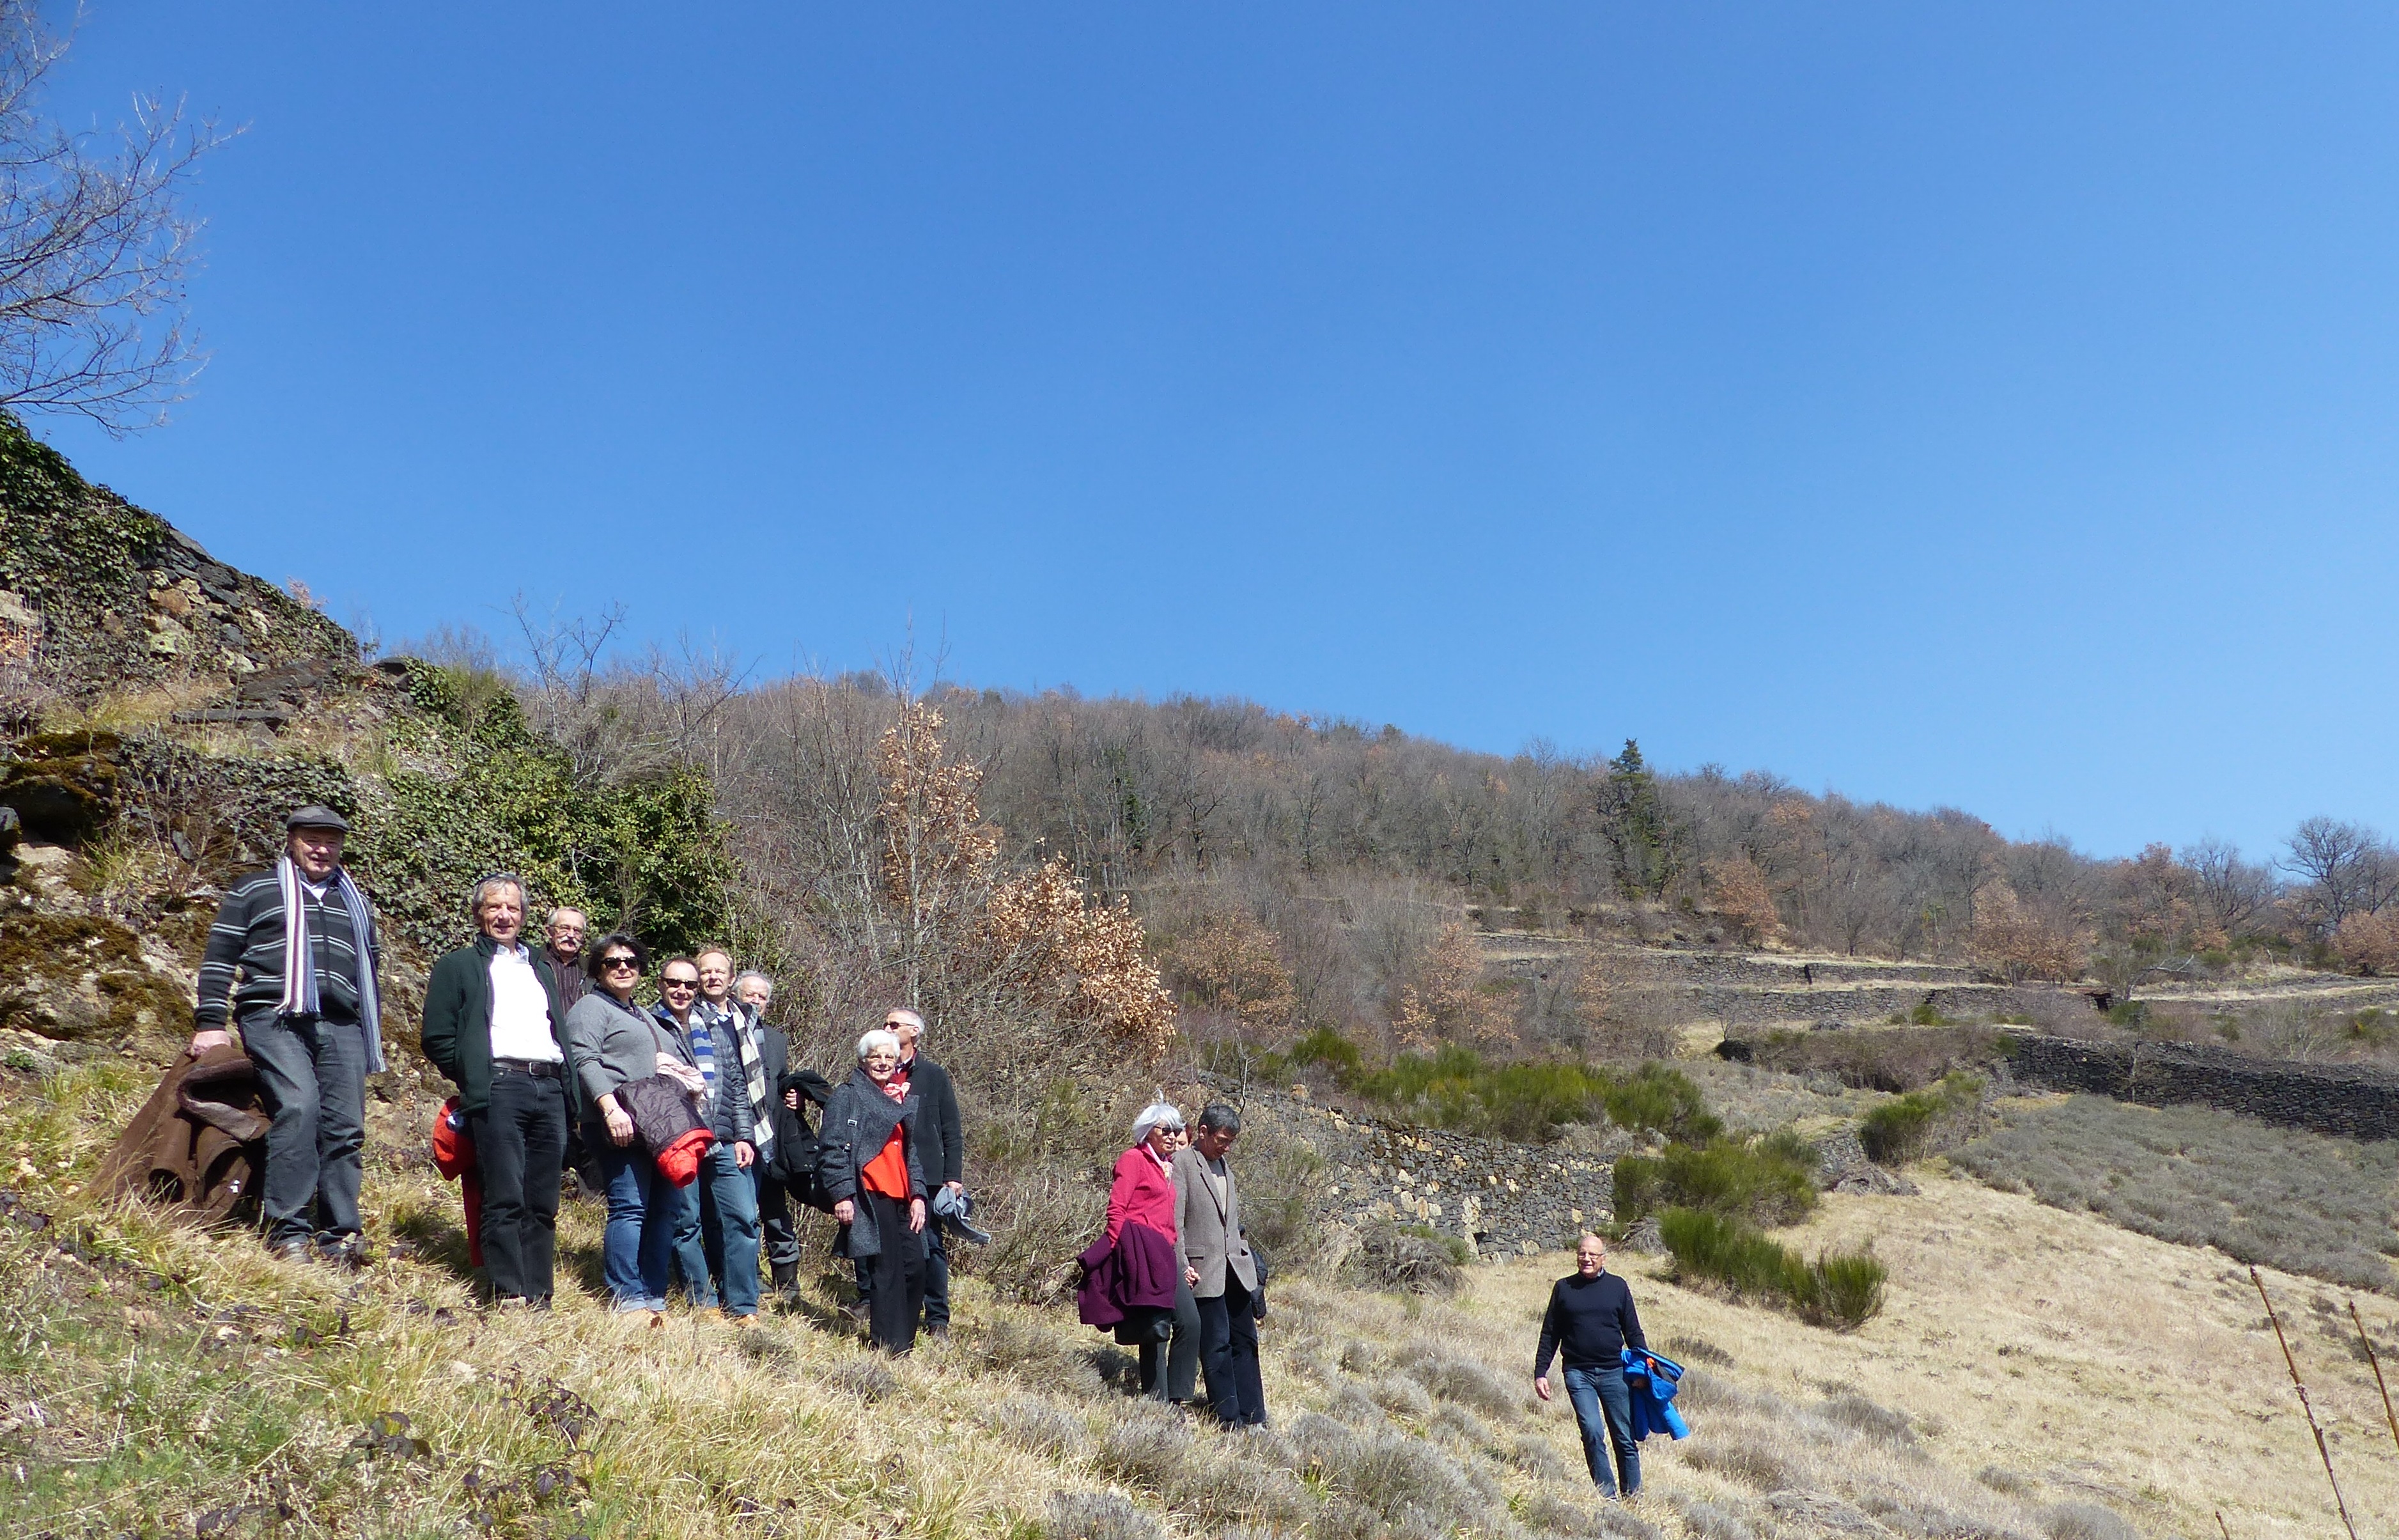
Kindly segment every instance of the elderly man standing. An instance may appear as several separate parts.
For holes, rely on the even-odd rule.
[[[915,1132],[928,1189],[962,1192],[964,1145],[961,1118],[955,1085],[947,1070],[920,1053],[926,1025],[920,1013],[904,1007],[887,1012],[886,1029],[892,1031],[902,1045],[900,1073],[922,1103]],[[929,1337],[946,1338],[950,1326],[949,1274],[942,1225],[925,1226],[926,1255],[923,1327]]]
[[[547,924],[544,953],[559,988],[561,1010],[570,1012],[590,988],[583,960],[589,921],[583,912],[564,906],[552,909]]]
[[[1542,1321],[1535,1369],[1535,1392],[1545,1403],[1552,1397],[1549,1370],[1553,1354],[1563,1352],[1565,1387],[1576,1416],[1590,1474],[1602,1494],[1614,1497],[1620,1489],[1609,1472],[1608,1456],[1612,1446],[1624,1496],[1635,1494],[1641,1484],[1638,1447],[1632,1428],[1632,1405],[1623,1370],[1623,1351],[1647,1352],[1646,1342],[1627,1283],[1606,1270],[1606,1247],[1600,1236],[1587,1233],[1579,1237],[1576,1273],[1557,1281]]]
[[[1267,1421],[1260,1368],[1254,1300],[1259,1282],[1254,1259],[1245,1236],[1236,1185],[1226,1158],[1241,1127],[1238,1111],[1227,1104],[1212,1103],[1201,1111],[1192,1143],[1176,1152],[1172,1166],[1177,1206],[1177,1238],[1200,1316],[1201,1362],[1213,1411],[1226,1425],[1263,1425]]]
[[[230,1043],[229,1015],[258,1074],[270,1112],[263,1200],[267,1247],[281,1259],[306,1260],[313,1246],[327,1260],[352,1266],[365,1261],[359,1202],[364,1136],[364,1076],[386,1069],[381,1043],[376,975],[380,956],[374,924],[364,897],[341,864],[348,823],[328,806],[311,804],[288,815],[286,848],[273,868],[244,879],[225,893],[208,939],[198,981],[192,1057]]]
[[[758,1195],[761,1241],[773,1288],[780,1295],[796,1292],[800,1248],[791,1195],[784,1183],[769,1174],[771,1154],[765,1152],[752,1168]],[[765,974],[752,970],[741,973],[733,983],[734,1000],[749,1020],[769,1092],[779,1086],[789,1072],[789,1034],[766,1023],[766,1015],[773,995],[773,982]],[[774,1108],[757,1109],[756,1124],[773,1138]],[[797,1091],[781,1094],[785,1105],[796,1109]]]
[[[526,903],[524,883],[512,874],[495,874],[475,884],[469,907],[480,933],[476,942],[441,957],[429,975],[424,1004],[423,1050],[457,1087],[476,1149],[482,1188],[481,1238],[494,1302],[499,1309],[547,1307],[553,1292],[555,1233],[572,1078],[557,982],[547,958],[521,942]]]

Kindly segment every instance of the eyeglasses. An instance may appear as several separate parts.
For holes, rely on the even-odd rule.
[[[639,963],[636,958],[627,955],[616,955],[603,959],[601,964],[602,968],[611,970],[622,968],[638,970]]]
[[[698,981],[676,978],[662,980],[662,988],[669,990],[695,990],[698,987]]]

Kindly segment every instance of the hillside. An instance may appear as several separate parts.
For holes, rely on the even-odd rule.
[[[1593,1503],[1564,1406],[1533,1404],[1525,1383],[1541,1294],[1579,1225],[1609,1223],[1614,1164],[1664,1143],[1660,1124],[1575,1122],[1548,1144],[1392,1123],[1294,1043],[1304,1025],[1381,1070],[1396,1049],[1480,1049],[1540,1073],[1709,1050],[1735,1030],[1835,1047],[1892,1019],[2032,1018],[2135,1039],[2154,1026],[2103,1016],[2079,988],[1995,981],[1965,964],[1711,944],[1723,911],[1646,898],[1543,915],[1376,862],[1287,866],[1264,839],[1112,867],[1134,800],[1084,854],[1040,865],[1033,830],[1078,828],[1075,796],[1040,801],[969,710],[944,722],[856,684],[792,682],[707,706],[656,675],[513,682],[471,662],[360,659],[353,640],[294,595],[228,567],[0,421],[0,806],[14,810],[0,899],[0,1476],[24,1533],[1204,1536],[1589,1534],[1741,1540],[1823,1535],[2117,1540],[2123,1535],[2326,1533],[2331,1506],[2254,1296],[2222,1252],[2130,1233],[2044,1178],[2023,1195],[1958,1179],[1941,1159],[1844,1184],[1779,1238],[1806,1251],[1869,1246],[1891,1270],[1886,1308],[1847,1334],[1674,1275],[1668,1260],[1620,1250],[1654,1340],[1694,1362],[1691,1441],[1649,1447],[1648,1492],[1633,1509]],[[277,814],[311,798],[353,817],[352,860],[389,926],[391,1020],[411,1022],[429,960],[462,936],[468,884],[495,867],[674,948],[721,935],[778,972],[804,1055],[830,1067],[863,1010],[913,985],[956,1056],[996,1247],[961,1263],[957,1333],[897,1364],[867,1354],[847,1315],[823,1220],[810,1223],[805,1291],[749,1335],[692,1316],[632,1339],[596,1302],[598,1206],[568,1203],[561,1270],[581,1281],[548,1317],[487,1315],[477,1307],[455,1205],[425,1152],[441,1085],[396,1029],[394,1069],[371,1089],[366,1221],[377,1264],[354,1277],[267,1261],[250,1233],[186,1231],[91,1187],[100,1154],[184,1038],[200,942],[220,884],[272,852]],[[1090,1237],[1128,1110],[1161,1083],[1187,1103],[1239,1086],[1254,1115],[1236,1162],[1280,1272],[1265,1337],[1273,1431],[1236,1437],[1155,1416],[1126,1395],[1127,1355],[1073,1323],[1061,1263]],[[2268,1269],[2357,1510],[2391,1512],[2399,1486],[2337,1294],[2301,1270],[2388,1287],[2390,1184],[2381,1146],[2240,1143],[2204,1120],[2174,1124],[2177,1167],[2229,1150],[2281,1210],[2181,1235],[2245,1248],[2306,1230],[2288,1272]],[[1855,1157],[1859,1122],[1892,1096],[1827,1072],[1695,1059],[1679,1081],[1741,1137],[1789,1130]],[[2059,1097],[1975,1103],[1958,1160],[2011,1184],[2023,1163],[1988,1128],[2080,1129],[2094,1187],[2156,1147]],[[916,906],[924,945],[894,946],[880,830],[910,817],[972,902]],[[2339,999],[2366,985],[2283,968],[2223,988]],[[1431,1293],[1401,1289],[1375,1247],[1421,1243]],[[2399,1304],[2367,1294],[2358,1304],[2381,1347],[2399,1351]],[[2316,1209],[2304,1177],[2367,1151]],[[1482,1259],[1454,1275],[1442,1243],[1394,1222],[1444,1233]],[[1163,1001],[1165,1041],[1145,1043],[1126,1024]],[[987,951],[991,911],[1020,917],[1004,957]]]

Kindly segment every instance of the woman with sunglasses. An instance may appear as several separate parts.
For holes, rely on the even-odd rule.
[[[633,1001],[648,956],[644,947],[628,934],[612,933],[588,949],[586,966],[595,987],[571,1008],[565,1023],[577,1070],[585,1143],[597,1152],[605,1181],[608,1212],[603,1246],[603,1275],[617,1313],[644,1315],[652,1327],[663,1327],[671,1249],[681,1216],[681,1195],[635,1140],[633,1124],[616,1093],[672,1065],[680,1067],[655,1019]]]

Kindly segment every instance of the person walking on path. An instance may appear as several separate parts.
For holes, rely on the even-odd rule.
[[[820,1134],[820,1175],[835,1220],[844,1227],[838,1249],[855,1261],[864,1260],[872,1277],[869,1334],[876,1344],[896,1355],[911,1352],[923,1305],[924,1248],[919,1238],[928,1220],[925,1172],[912,1135],[922,1107],[899,1071],[901,1045],[893,1032],[877,1029],[859,1040],[857,1067],[826,1104]]]
[[[1576,1273],[1557,1280],[1542,1320],[1535,1367],[1534,1389],[1544,1403],[1553,1397],[1549,1370],[1554,1354],[1563,1356],[1565,1385],[1577,1419],[1591,1477],[1603,1495],[1617,1496],[1620,1481],[1611,1477],[1607,1457],[1612,1447],[1623,1496],[1637,1493],[1641,1480],[1637,1441],[1633,1436],[1631,1400],[1623,1370],[1623,1351],[1647,1352],[1628,1284],[1606,1269],[1606,1243],[1588,1232],[1578,1240]]]
[[[738,1325],[753,1325],[760,1296],[756,1194],[749,1172],[757,1157],[749,1090],[736,1036],[725,1017],[698,1008],[702,972],[696,959],[671,959],[661,971],[662,1002],[652,1014],[671,1040],[676,1057],[702,1084],[700,1111],[717,1140],[703,1158],[698,1178],[683,1194],[683,1216],[672,1253],[695,1309],[718,1309]],[[704,1233],[712,1223],[723,1244],[723,1290],[713,1284]]]
[[[1132,1126],[1133,1142],[1118,1158],[1113,1169],[1107,1211],[1106,1238],[1111,1247],[1122,1244],[1123,1231],[1135,1225],[1156,1232],[1174,1253],[1175,1286],[1169,1339],[1162,1343],[1152,1332],[1150,1322],[1142,1322],[1138,1344],[1140,1378],[1145,1394],[1154,1399],[1187,1407],[1195,1395],[1202,1342],[1200,1315],[1192,1291],[1192,1277],[1177,1248],[1179,1192],[1172,1165],[1183,1145],[1186,1123],[1178,1109],[1162,1099],[1143,1110]]]
[[[964,1149],[961,1119],[954,1083],[946,1070],[918,1052],[926,1023],[920,1014],[903,1006],[887,1012],[884,1027],[901,1042],[901,1074],[923,1106],[914,1126],[914,1136],[929,1188],[962,1194]],[[949,1270],[942,1225],[929,1223],[923,1232],[925,1249],[924,1330],[932,1337],[946,1337],[950,1327]],[[871,1310],[872,1277],[861,1268],[859,1278],[861,1302]]]
[[[590,949],[590,971],[596,985],[567,1013],[566,1029],[576,1071],[585,1142],[597,1155],[608,1205],[603,1252],[603,1276],[616,1312],[646,1316],[649,1326],[664,1326],[671,1253],[683,1212],[683,1194],[661,1174],[652,1154],[638,1143],[633,1121],[618,1097],[625,1087],[656,1075],[663,1064],[682,1064],[655,1018],[633,1000],[648,953],[631,935],[614,932]]]
[[[1243,1231],[1238,1189],[1226,1158],[1240,1132],[1239,1111],[1227,1105],[1214,1102],[1201,1111],[1191,1145],[1173,1155],[1179,1245],[1200,1319],[1200,1351],[1211,1405],[1219,1421],[1229,1426],[1263,1425],[1266,1422],[1254,1298],[1259,1283],[1255,1261]]]
[[[556,1220],[567,1130],[570,1062],[557,982],[546,955],[527,947],[522,939],[527,894],[522,879],[503,872],[482,879],[473,889],[469,906],[480,934],[475,943],[448,953],[434,965],[426,988],[422,1042],[427,1057],[456,1085],[472,1137],[482,1187],[481,1238],[494,1304],[498,1308],[549,1307],[553,1292]]]
[[[352,1267],[366,1261],[359,1204],[364,1138],[364,1078],[386,1069],[381,1040],[377,976],[381,950],[366,898],[341,864],[348,823],[332,808],[311,803],[286,817],[287,845],[273,868],[247,877],[225,893],[209,935],[199,974],[191,1057],[231,1043],[228,1020],[238,1028],[270,1116],[262,1201],[268,1249],[280,1258],[304,1261],[312,1253]]]

